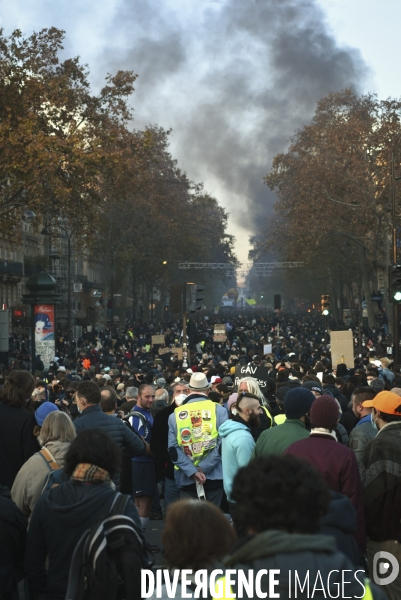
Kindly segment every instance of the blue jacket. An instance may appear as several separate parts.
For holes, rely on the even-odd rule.
[[[115,442],[120,449],[124,449],[125,453],[130,457],[142,455],[145,451],[145,445],[141,437],[126,425],[121,419],[113,417],[104,413],[99,405],[89,405],[83,412],[81,416],[74,421],[74,425],[77,433],[85,429],[99,429],[109,435]],[[120,477],[118,472],[113,480],[118,490],[120,483]]]
[[[170,415],[168,423],[169,427],[168,442],[169,454],[172,461],[179,468],[175,470],[175,480],[178,488],[194,484],[194,480],[190,478],[199,470],[186,455],[178,444],[177,437],[177,430],[175,413]],[[218,437],[216,447],[200,462],[198,466],[205,474],[208,480],[223,480],[222,465],[220,450],[221,438]],[[228,418],[227,410],[218,404],[216,404],[216,424],[218,431],[220,427]],[[189,395],[182,405],[207,400],[207,396],[193,393]]]
[[[250,430],[246,425],[236,421],[230,420],[226,420],[221,426],[218,431],[222,439],[222,457],[223,479],[223,484],[228,500],[232,503],[231,492],[234,478],[238,470],[242,467],[247,465],[250,459],[255,446],[255,442]]]

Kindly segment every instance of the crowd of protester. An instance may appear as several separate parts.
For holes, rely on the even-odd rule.
[[[109,598],[140,598],[139,571],[150,566],[152,553],[160,551],[145,539],[149,520],[165,520],[162,541],[165,566],[172,571],[186,569],[281,569],[280,597],[287,597],[296,582],[287,580],[289,569],[296,569],[301,580],[329,577],[332,591],[339,588],[342,571],[357,572],[366,592],[355,578],[347,589],[348,597],[401,599],[401,576],[379,588],[372,583],[378,552],[391,553],[398,565],[401,558],[401,382],[400,365],[393,364],[385,333],[373,330],[355,338],[355,364],[332,364],[329,337],[317,315],[286,315],[248,313],[205,318],[189,329],[190,351],[182,356],[181,322],[128,327],[122,332],[87,333],[72,351],[60,335],[55,358],[46,366],[40,356],[30,358],[22,336],[11,338],[8,366],[0,375],[0,600],[18,600],[18,582],[24,581],[26,600],[62,600],[74,587],[71,565],[77,561],[82,536],[118,509],[137,536],[136,565],[124,592],[108,591]],[[213,341],[213,323],[226,322],[227,341]],[[312,597],[298,589],[298,597],[327,598],[318,589]],[[152,345],[153,335],[164,335],[165,344]],[[181,582],[176,597],[181,597]]]

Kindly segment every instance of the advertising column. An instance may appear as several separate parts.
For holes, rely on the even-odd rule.
[[[46,369],[48,369],[55,356],[55,308],[53,304],[36,304],[33,306],[34,322],[34,331],[36,355],[39,355]]]

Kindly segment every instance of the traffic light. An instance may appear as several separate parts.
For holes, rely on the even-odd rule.
[[[189,305],[188,312],[193,313],[204,308],[204,304],[203,303],[204,297],[203,293],[205,289],[205,286],[194,284],[188,284],[189,290]]]
[[[401,267],[400,263],[395,265],[389,265],[389,274],[388,278],[389,282],[389,301],[392,303],[401,303]]]
[[[321,295],[321,312],[323,316],[325,316],[329,315],[330,309],[330,296],[328,295]]]

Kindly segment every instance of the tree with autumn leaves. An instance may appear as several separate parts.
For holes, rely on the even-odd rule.
[[[157,283],[166,288],[168,281],[178,277],[177,264],[179,260],[204,260],[235,261],[232,238],[226,233],[227,213],[200,186],[190,182],[172,158],[168,149],[168,133],[155,125],[140,131],[132,129],[132,112],[129,105],[136,77],[132,71],[120,71],[114,75],[107,75],[104,86],[97,95],[90,90],[88,69],[75,57],[60,62],[64,32],[51,27],[25,38],[18,29],[8,38],[0,31],[0,226],[2,237],[17,243],[20,230],[21,206],[27,206],[37,214],[36,225],[39,232],[43,223],[51,225],[52,219],[61,217],[74,234],[74,247],[88,253],[101,264],[106,284],[106,297],[123,286],[125,295],[135,297],[140,287],[149,296],[149,287]]]
[[[267,249],[274,249],[285,260],[304,261],[305,269],[297,273],[298,292],[316,303],[321,293],[331,293],[335,311],[338,298],[342,304],[344,290],[353,305],[356,289],[358,298],[366,297],[370,327],[375,325],[371,294],[379,270],[387,279],[387,268],[391,261],[391,158],[394,153],[396,166],[401,164],[401,100],[379,100],[372,94],[358,96],[350,91],[330,94],[319,102],[312,121],[294,134],[287,152],[276,156],[270,172],[266,177],[266,184],[277,193],[278,200],[275,206],[276,217],[267,236],[255,240],[254,254]]]

